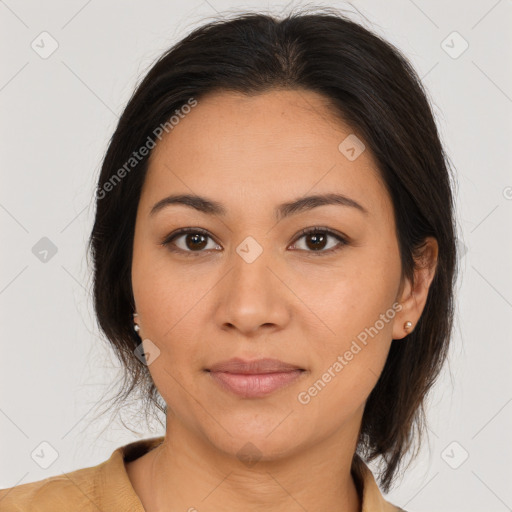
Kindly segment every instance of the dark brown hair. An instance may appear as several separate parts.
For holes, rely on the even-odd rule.
[[[357,451],[367,462],[378,457],[384,468],[380,475],[380,484],[387,492],[405,455],[414,444],[414,431],[418,434],[419,447],[425,418],[424,404],[427,393],[436,379],[446,357],[453,321],[453,292],[456,276],[456,229],[448,160],[441,143],[427,96],[415,71],[395,47],[333,8],[318,8],[314,13],[296,12],[281,18],[255,13],[239,14],[235,17],[211,21],[195,30],[160,57],[138,86],[121,116],[106,153],[99,178],[95,220],[89,242],[93,263],[94,304],[99,324],[126,369],[121,397],[126,398],[135,390],[140,391],[146,403],[166,411],[147,368],[133,353],[141,340],[133,329],[134,304],[131,285],[131,263],[135,219],[149,156],[141,157],[133,169],[126,166],[135,151],[147,144],[159,126],[164,126],[175,113],[192,98],[199,102],[207,94],[217,91],[234,91],[252,95],[278,88],[315,91],[327,99],[334,113],[360,136],[373,155],[393,203],[403,275],[412,280],[415,261],[427,236],[435,237],[439,248],[437,268],[421,318],[413,331],[402,340],[393,341],[385,367],[366,404]]]

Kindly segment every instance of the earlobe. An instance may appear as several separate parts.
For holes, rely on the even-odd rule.
[[[134,326],[133,324],[134,331],[138,334],[140,330],[140,326],[138,324],[136,320],[138,316],[138,314],[137,313],[133,313],[133,320]]]
[[[393,339],[401,339],[408,335],[413,330],[413,326],[417,325],[426,303],[430,287],[434,277],[437,265],[438,247],[437,240],[433,237],[427,237],[424,243],[418,251],[418,255],[415,259],[416,266],[414,272],[413,283],[407,278],[399,300],[402,308],[396,318],[393,327]]]
[[[411,301],[413,300],[413,296],[410,281],[406,278],[405,286],[401,290],[397,299],[401,307],[398,314],[395,317],[392,335],[393,339],[401,339],[408,335],[413,329],[414,323],[413,312],[411,306]]]

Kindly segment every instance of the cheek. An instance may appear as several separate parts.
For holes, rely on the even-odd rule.
[[[151,245],[148,240],[144,240],[135,246],[132,264],[132,284],[134,296],[140,322],[146,337],[153,338],[158,343],[166,343],[167,338],[172,338],[176,333],[192,323],[191,319],[198,315],[200,310],[198,306],[211,283],[213,276],[205,270],[201,273],[200,266],[178,264],[174,262],[165,248]]]
[[[321,330],[314,330],[312,326],[302,328],[308,333],[309,345],[314,345],[314,369],[309,382],[312,387],[302,389],[305,393],[303,402],[313,405],[311,411],[322,404],[326,407],[338,407],[342,410],[354,410],[364,402],[376,383],[386,361],[392,339],[393,320],[401,307],[395,301],[399,279],[400,267],[396,260],[375,262],[370,267],[362,256],[344,269],[339,269],[320,279],[317,274],[314,288],[310,287],[306,302],[318,319],[317,325],[321,325]]]
[[[392,340],[392,330],[393,320],[397,312],[397,306],[388,295],[364,294],[355,290],[345,287],[340,294],[340,300],[336,303],[328,305],[331,315],[326,314],[324,318],[334,332],[325,337],[309,333],[314,349],[314,357],[310,379],[302,388],[297,398],[310,418],[321,417],[334,428],[362,407],[376,384],[385,364]],[[328,410],[333,413],[328,417],[324,413]]]
[[[187,390],[193,393],[194,379],[201,371],[209,348],[201,337],[201,326],[205,325],[207,313],[205,308],[208,291],[215,284],[211,269],[199,270],[200,266],[191,266],[187,269],[184,264],[179,266],[173,262],[164,249],[158,250],[145,248],[134,254],[132,265],[132,285],[140,322],[142,336],[151,340],[159,348],[159,356],[148,368],[155,384],[164,399],[171,407],[181,402],[186,403],[186,395],[179,383],[187,382]]]
[[[311,330],[311,321],[315,324],[318,332],[322,333],[319,349],[325,348],[327,352],[331,352],[332,348],[339,349],[350,340],[356,338],[360,333],[363,338],[364,333],[378,322],[377,328],[381,337],[386,338],[392,332],[392,322],[395,312],[391,310],[384,319],[384,324],[379,320],[394,303],[399,282],[400,267],[398,262],[394,260],[376,262],[362,252],[357,253],[354,251],[352,255],[342,260],[342,265],[319,268],[303,268],[301,272],[296,272],[294,277],[291,273],[287,283],[291,283],[294,290],[303,303],[303,312],[297,317],[309,319],[302,326]]]
[[[150,271],[143,271],[133,284],[143,337],[151,340],[159,348],[159,355],[148,368],[155,385],[171,411],[181,411],[185,416],[190,408],[190,396],[197,396],[198,392],[194,389],[196,376],[200,373],[201,363],[205,358],[205,347],[198,335],[201,330],[197,327],[204,324],[204,313],[201,298],[206,291],[190,282],[187,276],[166,265],[157,265],[153,263]]]
[[[166,273],[162,272],[157,275],[151,273],[143,282],[138,285],[136,293],[139,316],[143,336],[152,340],[160,348],[161,356],[165,358],[167,366],[181,367],[185,362],[189,368],[192,362],[201,358],[201,345],[199,337],[200,330],[199,326],[204,324],[204,303],[201,299],[208,289],[194,285],[182,277],[169,279]]]

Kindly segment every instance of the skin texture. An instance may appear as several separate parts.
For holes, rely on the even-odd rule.
[[[430,265],[417,269],[415,288],[402,275],[392,204],[368,147],[352,162],[337,147],[353,130],[331,114],[323,97],[311,91],[272,90],[254,97],[226,91],[205,97],[153,150],[138,209],[134,240],[132,284],[141,339],[149,339],[161,352],[148,367],[153,379],[168,407],[166,438],[162,445],[127,465],[129,476],[147,512],[159,510],[244,511],[359,510],[361,506],[350,471],[365,403],[384,366],[392,340],[405,337],[404,322],[410,320],[414,328],[422,312],[435,269],[437,242],[428,238],[426,256]],[[299,380],[263,398],[242,398],[221,389],[204,369],[235,356],[251,360],[269,356],[304,368]],[[402,306],[351,360],[306,405],[298,400],[299,393],[308,390],[351,346],[352,341],[398,302]],[[362,205],[368,213],[343,205],[325,205],[276,221],[274,207],[310,194],[342,193]],[[151,216],[149,212],[159,200],[171,194],[197,194],[221,203],[228,210],[225,216],[206,214],[182,205],[170,205]],[[316,252],[309,236],[299,236],[299,230],[317,226],[337,231],[348,239],[346,246],[330,235]],[[183,227],[202,228],[210,233],[201,251],[186,234],[165,247],[160,243],[170,234]],[[235,250],[250,235],[264,251],[250,264]],[[244,455],[256,451],[259,461],[253,465],[244,462]],[[339,251],[324,252],[338,245]]]

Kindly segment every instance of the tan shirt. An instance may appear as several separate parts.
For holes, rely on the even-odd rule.
[[[133,442],[117,449],[112,453],[109,459],[96,466],[81,469],[35,482],[19,485],[8,489],[0,490],[0,512],[145,512],[142,504],[132,486],[126,471],[125,463],[136,459],[162,442],[164,438],[158,437]],[[406,512],[386,501],[383,497],[370,469],[360,460],[354,475],[356,485],[362,489],[362,512]]]

